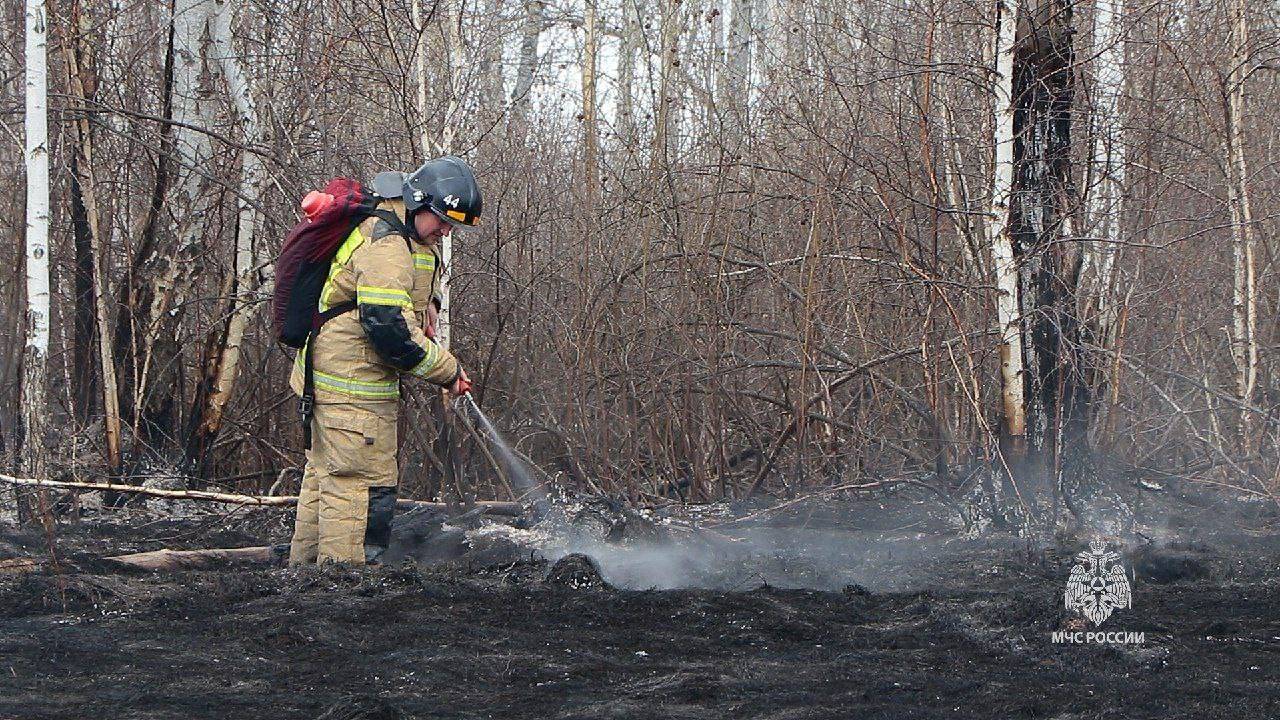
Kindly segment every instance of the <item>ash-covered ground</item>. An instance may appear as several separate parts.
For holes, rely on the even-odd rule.
[[[1132,608],[1117,610],[1100,629],[1144,634],[1142,645],[1054,645],[1051,632],[1087,627],[1063,606],[1067,578],[1085,537],[1038,543],[1007,536],[969,537],[936,502],[907,493],[799,503],[775,513],[724,506],[681,513],[634,513],[602,501],[563,505],[539,522],[486,519],[448,522],[438,511],[402,514],[388,565],[377,568],[286,568],[266,563],[164,573],[127,570],[102,557],[163,548],[247,547],[287,541],[291,513],[243,509],[170,518],[141,507],[109,511],[57,527],[54,564],[44,532],[0,526],[0,563],[27,557],[44,563],[37,571],[0,571],[0,718],[23,718],[1166,718],[1280,718],[1280,516],[1273,505],[1171,490],[1142,495],[1136,532],[1118,540],[1132,587]]]

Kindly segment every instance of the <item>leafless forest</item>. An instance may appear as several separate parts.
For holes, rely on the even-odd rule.
[[[517,448],[571,489],[649,502],[662,497],[699,501],[899,482],[923,483],[946,499],[985,489],[1056,508],[1098,488],[1181,478],[1258,497],[1280,491],[1276,227],[1280,17],[1274,4],[1241,0],[663,0],[372,0],[47,0],[48,297],[29,297],[31,152],[24,2],[5,0],[0,48],[0,218],[10,236],[0,272],[0,427],[6,466],[19,476],[92,482],[177,478],[177,486],[263,495],[301,461],[298,421],[285,380],[291,358],[273,344],[267,318],[274,257],[305,193],[337,175],[365,180],[450,151],[473,162],[486,198],[482,226],[453,238],[449,321],[453,347],[477,382],[479,402]],[[437,444],[438,394],[415,387],[401,419],[404,496],[438,496],[441,465],[453,455],[481,497],[510,497],[470,440],[453,452]]]

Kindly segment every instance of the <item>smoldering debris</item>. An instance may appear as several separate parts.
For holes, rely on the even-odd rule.
[[[760,587],[837,591],[852,585],[879,591],[903,589],[920,580],[914,569],[925,552],[936,558],[946,554],[942,546],[953,536],[900,531],[886,533],[883,528],[860,529],[863,523],[853,516],[846,527],[775,527],[765,524],[726,524],[714,530],[601,500],[558,501],[543,509],[540,521],[526,528],[491,521],[465,532],[466,555],[506,547],[518,556],[520,547],[552,566],[566,558],[589,557],[604,583],[622,589],[658,589],[697,588],[744,591]]]
[[[454,528],[441,517],[436,520],[437,539],[427,543],[428,552],[407,551],[403,556],[417,560],[439,559],[441,547],[474,567],[535,559],[551,567],[566,556],[589,557],[604,584],[621,589],[644,590],[695,589],[750,590],[762,587],[840,591],[853,586],[865,592],[908,592],[932,587],[957,563],[981,562],[979,556],[995,547],[1008,554],[1034,559],[1056,548],[1069,560],[1088,543],[1075,535],[1038,539],[1014,533],[987,532],[978,538],[928,499],[898,495],[881,499],[819,502],[784,513],[752,512],[726,505],[698,507],[696,516],[636,509],[608,499],[555,497],[513,524],[486,519],[467,529]],[[1147,502],[1130,527],[1160,535],[1154,541],[1138,532],[1124,537],[1111,536],[1136,576],[1156,583],[1205,578],[1207,560],[1168,531],[1170,509]]]

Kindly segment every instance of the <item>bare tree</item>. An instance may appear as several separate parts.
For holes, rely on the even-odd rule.
[[[1017,266],[1013,249],[1012,229],[1009,217],[1012,200],[1014,172],[1014,121],[1016,109],[1014,91],[1014,67],[1016,30],[1018,23],[1018,2],[996,2],[995,71],[993,78],[995,119],[992,145],[995,153],[993,166],[990,217],[986,226],[987,241],[991,249],[995,274],[997,323],[1001,333],[1000,368],[1002,407],[1002,437],[1008,437],[1011,454],[1020,455],[1026,434],[1025,397],[1023,382],[1023,341]]]
[[[1253,403],[1258,380],[1259,350],[1257,318],[1258,308],[1253,211],[1250,200],[1248,163],[1246,158],[1244,121],[1246,93],[1245,84],[1249,76],[1250,52],[1247,4],[1242,0],[1231,0],[1231,69],[1227,76],[1224,107],[1226,126],[1226,147],[1228,158],[1227,188],[1232,221],[1233,251],[1232,354],[1236,367],[1236,394],[1242,405],[1240,428],[1243,449],[1247,455],[1253,451],[1255,422],[1249,406]]]
[[[232,41],[232,23],[236,4],[228,0],[216,0],[212,20],[212,46],[238,122],[241,126],[245,148],[241,155],[241,173],[239,186],[234,258],[220,315],[227,318],[220,341],[214,344],[206,363],[206,403],[191,416],[200,423],[189,439],[195,456],[203,458],[203,449],[217,434],[221,427],[226,407],[231,399],[240,366],[241,350],[251,316],[260,305],[256,298],[260,292],[270,292],[270,285],[259,286],[258,280],[265,243],[258,237],[258,205],[263,177],[262,161],[257,149],[263,138],[257,107],[249,81]]]
[[[107,284],[105,252],[101,228],[94,152],[93,129],[88,112],[83,112],[75,118],[72,127],[76,142],[73,160],[77,204],[81,207],[86,238],[83,261],[87,266],[87,291],[77,292],[77,321],[79,326],[80,302],[89,307],[82,339],[87,351],[93,336],[97,335],[103,409],[104,437],[108,473],[112,475],[119,473],[122,457],[119,400],[115,368],[116,361],[107,303],[111,294]],[[81,4],[76,1],[70,26],[70,37],[63,45],[64,62],[72,95],[82,107],[88,107],[95,81],[91,67],[89,47],[85,37],[88,21]],[[90,371],[90,363],[85,363],[85,372]],[[88,403],[87,395],[81,402]]]
[[[26,201],[26,326],[21,397],[23,426],[22,455],[23,470],[36,478],[44,476],[47,453],[45,431],[49,413],[47,385],[51,306],[50,300],[49,250],[50,202],[47,47],[48,14],[45,0],[27,0],[25,7],[25,115]]]
[[[596,202],[600,189],[599,170],[599,130],[597,116],[597,73],[599,46],[599,38],[597,30],[597,0],[585,0],[585,33],[581,74],[582,92],[583,160],[585,194],[589,213],[594,214]]]

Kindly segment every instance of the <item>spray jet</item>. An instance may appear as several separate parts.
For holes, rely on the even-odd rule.
[[[531,468],[544,475],[532,462],[509,445],[494,425],[487,417],[470,392],[470,383],[466,381],[460,389],[465,390],[456,396],[454,410],[465,428],[482,448],[491,448],[502,462],[485,450],[496,470],[503,475],[512,489],[526,497],[532,497],[536,515],[541,515],[545,508],[545,495],[540,484],[527,472]],[[459,410],[465,405],[467,412]],[[476,428],[477,423],[483,431]]]

